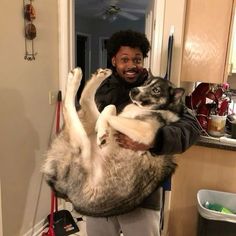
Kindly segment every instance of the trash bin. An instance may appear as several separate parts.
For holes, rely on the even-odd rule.
[[[234,193],[223,192],[219,191],[202,189],[198,191],[197,195],[198,207],[198,221],[197,236],[236,236],[236,194]],[[217,204],[222,206],[227,209],[230,209],[232,213],[226,213],[208,209],[205,206],[206,203]]]

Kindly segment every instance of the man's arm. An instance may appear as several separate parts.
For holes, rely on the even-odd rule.
[[[198,140],[200,133],[200,128],[197,121],[195,117],[189,113],[186,109],[183,115],[180,120],[174,123],[167,125],[160,129],[155,138],[155,140],[153,146],[150,150],[151,151],[152,151],[156,154],[175,154],[184,152]]]

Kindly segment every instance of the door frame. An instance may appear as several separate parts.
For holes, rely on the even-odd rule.
[[[104,43],[104,39],[105,40],[109,39],[109,37],[105,37],[101,36],[103,37],[99,37],[99,67],[101,68],[105,68],[107,67],[107,63],[105,66],[104,62],[104,58],[107,58],[107,51],[104,51],[103,47]]]
[[[59,88],[62,92],[62,97],[64,97],[65,88],[66,80],[68,73],[71,69],[75,67],[75,0],[58,0],[58,17],[59,39]]]

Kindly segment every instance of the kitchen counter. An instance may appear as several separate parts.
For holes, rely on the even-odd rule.
[[[196,145],[201,146],[203,146],[213,148],[225,149],[226,150],[236,151],[236,139],[232,139],[228,137],[227,136],[218,138],[205,136],[200,136],[200,138],[196,144]]]

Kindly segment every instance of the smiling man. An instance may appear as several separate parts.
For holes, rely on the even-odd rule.
[[[112,57],[112,64],[120,78],[124,80],[129,83],[133,83],[136,82],[137,78],[142,70],[143,64],[143,55],[139,48],[131,48],[127,46],[121,46],[119,50],[116,54],[116,55]]]
[[[106,80],[102,84],[96,93],[100,96],[96,96],[96,100],[99,110],[104,110],[103,109],[108,103],[116,105],[118,109],[118,112],[122,110],[122,108],[130,102],[129,96],[129,92],[131,88],[136,87],[142,85],[147,78],[148,74],[147,70],[143,68],[144,59],[147,55],[150,49],[150,45],[145,35],[141,33],[129,30],[125,31],[120,31],[112,35],[108,42],[108,56],[111,61],[112,65],[113,74]]]
[[[105,80],[97,90],[95,98],[98,108],[101,112],[108,104],[114,104],[119,112],[130,102],[129,93],[132,88],[142,85],[146,80],[148,76],[147,70],[143,68],[144,60],[150,50],[150,46],[149,42],[144,34],[130,30],[120,31],[112,35],[108,42],[108,55],[111,61],[113,74]],[[161,191],[159,187],[136,209],[128,213],[122,215],[105,218],[101,217],[87,217],[86,222],[87,236],[120,236],[121,230],[124,236],[160,236],[160,218],[161,196]],[[149,150],[157,154],[171,154],[184,152],[188,148],[196,141],[199,135],[198,126],[197,122],[191,114],[186,110],[179,121],[163,127],[158,133],[152,146],[147,146],[141,143],[137,143],[122,134],[117,134],[117,141],[121,147],[136,150]]]

